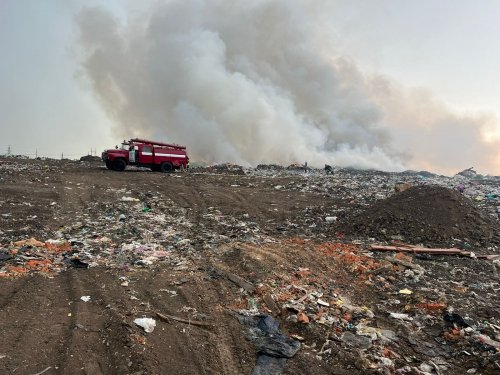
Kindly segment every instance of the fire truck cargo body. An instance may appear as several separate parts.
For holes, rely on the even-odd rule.
[[[134,138],[127,142],[123,142],[121,148],[105,150],[102,154],[102,159],[105,163],[108,169],[119,171],[123,171],[127,165],[131,165],[150,168],[154,171],[170,172],[179,169],[187,169],[189,165],[189,159],[186,151],[186,147],[177,145]]]

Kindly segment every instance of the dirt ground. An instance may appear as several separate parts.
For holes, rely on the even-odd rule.
[[[361,204],[343,195],[296,187],[308,185],[307,175],[263,176],[208,172],[163,174],[144,170],[109,171],[97,162],[0,159],[0,265],[3,269],[0,279],[0,374],[130,374],[251,374],[259,351],[237,316],[254,313],[269,314],[280,322],[281,332],[301,342],[301,349],[287,361],[282,374],[354,374],[377,373],[499,374],[500,370],[500,308],[498,262],[461,257],[371,253],[366,238],[353,239],[359,232],[339,233],[324,220],[333,212],[358,212]],[[147,333],[133,321],[144,316],[157,320],[153,332]],[[493,242],[479,248],[482,254],[499,254]],[[390,313],[407,314],[402,318],[393,318]],[[25,242],[32,238],[41,243]],[[88,303],[81,296],[90,296]]]

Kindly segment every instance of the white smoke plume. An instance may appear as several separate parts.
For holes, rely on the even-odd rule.
[[[389,128],[394,143],[412,157],[409,163],[413,169],[434,171],[450,175],[471,166],[483,173],[495,174],[500,172],[500,136],[497,132],[499,121],[495,115],[490,113],[470,113],[451,109],[425,89],[405,89],[384,77],[377,77],[370,80],[372,98],[384,114],[384,122]]]
[[[390,90],[388,81],[364,76],[352,61],[339,55],[335,49],[334,33],[325,14],[332,11],[328,1],[266,0],[241,1],[227,0],[170,0],[156,5],[147,13],[124,22],[101,8],[84,8],[77,16],[84,56],[82,64],[97,97],[116,125],[117,138],[148,137],[187,145],[192,159],[213,162],[225,161],[253,165],[260,163],[307,163],[317,166],[328,164],[387,170],[401,170],[409,159],[403,152],[416,151],[397,142],[393,148],[390,133],[394,127],[396,137],[407,124],[420,126],[412,115],[411,105],[404,99],[395,99],[395,89]],[[393,105],[404,100],[401,110]]]

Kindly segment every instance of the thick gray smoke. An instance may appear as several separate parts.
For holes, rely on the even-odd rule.
[[[180,0],[155,6],[150,13],[125,24],[121,23],[108,12],[95,8],[84,8],[77,17],[86,56],[83,65],[98,97],[117,125],[118,137],[136,136],[158,138],[185,144],[189,147],[192,158],[209,162],[228,161],[248,164],[307,162],[313,165],[331,164],[388,169],[400,169],[401,165],[389,148],[388,137],[380,127],[381,113],[368,96],[363,77],[346,61],[336,59],[322,34],[325,29],[319,10],[305,2],[285,0],[237,2],[230,0]]]
[[[484,171],[494,172],[500,169],[499,138],[488,139],[488,127],[497,127],[498,121],[494,116],[459,114],[421,90],[404,88],[387,78],[363,74],[351,60],[340,55],[332,21],[336,16],[335,1],[263,0],[244,1],[224,0],[170,0],[158,4],[143,15],[124,21],[99,8],[84,8],[77,16],[84,56],[82,64],[95,94],[116,125],[116,138],[149,137],[188,145],[192,159],[213,162],[225,161],[246,164],[307,162],[311,165],[331,164],[388,170],[401,170],[405,161],[409,167],[451,173],[473,165]]]

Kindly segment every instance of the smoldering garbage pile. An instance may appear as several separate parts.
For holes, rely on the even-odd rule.
[[[217,164],[206,166],[198,166],[190,168],[192,172],[197,173],[203,173],[224,174],[228,174],[243,175],[245,174],[244,167],[236,164],[226,163],[220,163],[222,164]]]
[[[493,243],[496,244],[500,243],[500,226],[497,220],[487,215],[476,207],[472,201],[456,191],[444,187],[432,186],[415,186],[373,204],[362,211],[348,218],[338,227],[353,237],[371,237],[380,241],[386,241],[397,240],[415,244],[421,243],[425,245],[436,246],[450,246],[460,244],[467,244],[480,248]]]

